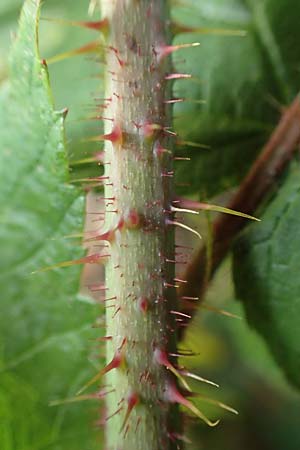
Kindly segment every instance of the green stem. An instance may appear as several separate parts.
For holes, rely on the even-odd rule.
[[[161,57],[161,50],[169,40],[167,26],[169,18],[167,2],[163,0],[102,0],[103,17],[107,17],[110,24],[107,40],[107,70],[105,96],[107,103],[106,115],[114,120],[113,125],[109,120],[105,126],[106,139],[105,144],[107,182],[105,188],[105,198],[115,198],[107,207],[106,220],[106,229],[111,231],[110,243],[111,255],[106,267],[107,296],[114,299],[105,303],[114,306],[106,310],[107,335],[113,338],[107,342],[107,364],[114,360],[113,369],[107,373],[105,383],[113,388],[113,392],[107,398],[106,448],[110,450],[167,450],[178,447],[169,436],[179,430],[178,407],[168,394],[168,385],[173,376],[160,356],[176,350],[176,327],[170,311],[176,309],[176,297],[174,285],[174,265],[168,261],[174,261],[174,233],[172,225],[168,224],[173,218],[170,212],[173,191],[172,168],[172,153],[162,150],[170,147],[172,139],[166,128],[170,126],[171,111],[165,101],[170,98],[170,81],[164,80],[171,68],[167,57]],[[176,362],[171,357],[166,356],[173,366]]]

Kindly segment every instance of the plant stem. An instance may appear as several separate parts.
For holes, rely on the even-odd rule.
[[[172,154],[162,149],[170,148],[170,136],[166,129],[171,124],[171,110],[165,102],[169,97],[171,83],[164,78],[170,69],[168,59],[161,57],[161,50],[168,42],[168,9],[166,0],[118,0],[112,1],[102,0],[102,12],[110,24],[106,45],[107,65],[105,93],[107,117],[114,119],[105,124],[105,134],[106,175],[105,198],[114,198],[106,206],[106,230],[111,232],[110,240],[111,256],[106,267],[106,291],[111,301],[107,301],[106,326],[107,335],[112,337],[107,343],[107,364],[114,360],[113,368],[106,376],[106,385],[110,385],[114,391],[107,396],[106,429],[107,450],[164,450],[176,448],[169,436],[174,430],[178,431],[178,408],[165,398],[171,373],[156,357],[157,351],[174,352],[176,348],[176,331],[170,310],[176,309],[176,297],[174,285],[174,266],[166,261],[174,259],[174,231],[167,221],[172,219],[170,208],[173,190],[172,172]]]

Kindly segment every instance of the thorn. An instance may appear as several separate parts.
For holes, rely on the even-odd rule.
[[[172,98],[174,99],[165,100],[164,103],[167,104],[172,104],[181,103],[185,101],[185,99],[183,98]]]
[[[72,183],[85,182],[93,182],[98,181],[99,183],[109,179],[109,176],[100,176],[98,177],[85,178],[77,179],[72,180]]]
[[[112,370],[120,367],[124,362],[124,353],[123,348],[125,344],[126,340],[124,339],[122,343],[120,348],[117,349],[115,354],[113,358],[110,363],[109,363],[99,372],[88,382],[78,391],[76,395],[79,395],[90,386],[99,380],[102,376],[106,374]]]
[[[182,223],[168,219],[166,219],[166,224],[169,225],[177,226],[181,228],[191,232],[197,236],[200,240],[202,239],[201,235],[195,230],[188,226]]]
[[[93,41],[79,48],[67,51],[47,59],[47,63],[48,65],[65,59],[69,57],[75,56],[88,53],[96,52],[100,47],[100,45],[98,41]]]
[[[190,319],[193,317],[189,315],[178,311],[171,310],[170,312],[171,314],[180,316],[185,318]]]
[[[130,392],[127,398],[127,409],[123,423],[120,430],[120,434],[122,432],[127,424],[129,418],[132,411],[137,405],[139,402],[139,397],[137,393],[133,391],[131,392]]]
[[[107,390],[103,389],[93,394],[82,395],[68,398],[66,399],[51,401],[48,406],[56,406],[64,404],[73,403],[82,401],[87,400],[99,400],[103,399],[107,395],[115,391],[115,389],[109,390],[111,391],[105,391]]]
[[[95,136],[87,139],[86,141],[92,142],[95,141],[105,141],[107,140],[119,146],[121,146],[123,141],[123,134],[121,129],[119,125],[115,125],[110,133],[102,135]]]
[[[236,36],[245,37],[247,34],[247,30],[229,29],[214,28],[198,27],[194,27],[196,28],[186,26],[182,24],[176,22],[172,22],[174,23],[171,23],[171,30],[174,35],[184,33],[210,34],[216,35],[229,36]]]
[[[185,407],[195,414],[198,417],[211,427],[214,427],[218,425],[220,421],[218,420],[214,422],[210,421],[196,406],[182,395],[178,390],[175,384],[171,382],[169,382],[167,388],[165,392],[165,396],[166,400],[172,403],[177,403]]]
[[[222,315],[233,318],[237,319],[242,320],[242,317],[235,314],[229,312],[225,310],[214,307],[210,305],[204,304],[206,303],[201,303],[199,306],[199,307]]]
[[[105,34],[107,34],[109,27],[109,22],[107,18],[105,18],[99,21],[76,21],[58,18],[44,18],[44,17],[40,20],[54,22],[64,25],[74,26],[77,27],[81,27],[103,32]]]
[[[219,385],[211,381],[197,375],[185,370],[182,370],[180,371],[183,376],[187,376],[188,377],[204,383],[209,384],[218,388],[219,388]]]
[[[158,364],[162,365],[164,366],[174,374],[181,382],[186,389],[191,393],[191,389],[188,384],[173,365],[171,363],[168,359],[167,353],[164,351],[158,348],[157,347],[154,351],[154,358]]]
[[[213,399],[207,398],[207,397],[200,394],[195,394],[204,401],[211,404],[218,406],[221,408],[234,414],[237,415],[239,414],[238,411],[224,403]]]
[[[176,144],[182,146],[188,146],[198,148],[206,149],[210,149],[211,147],[208,145],[202,144],[195,142],[185,140],[181,139],[177,139]]]
[[[123,407],[122,406],[120,407],[113,413],[109,416],[105,418],[105,420],[106,422],[118,414],[123,410]]]
[[[99,235],[96,235],[90,238],[84,240],[84,242],[88,242],[99,241],[106,241],[111,242],[114,240],[115,234],[116,229],[112,230],[110,230],[106,232]]]
[[[189,213],[198,215],[200,213],[197,211],[189,209],[179,208],[172,206],[171,205],[171,210],[172,212]]]
[[[173,74],[168,74],[165,78],[165,80],[170,80],[187,79],[192,78],[192,75],[180,73],[171,73]]]
[[[98,341],[102,342],[102,341],[106,342],[107,341],[111,341],[113,338],[113,336],[105,336],[101,337],[93,339],[94,341]]]
[[[93,156],[88,158],[84,158],[79,160],[71,161],[71,165],[73,166],[77,165],[86,164],[94,162],[98,162],[102,164],[104,164],[104,158],[105,152],[103,151],[99,152],[98,152]]]
[[[205,210],[217,212],[224,213],[241,217],[260,222],[260,219],[254,217],[250,215],[221,206],[199,202],[192,200],[182,198],[178,198],[179,203],[188,208],[193,208],[199,210]]]
[[[66,267],[79,264],[96,264],[100,262],[100,260],[111,256],[107,254],[101,255],[103,254],[93,254],[76,260],[72,260],[59,263],[56,264],[51,266],[45,267],[41,269],[31,272],[31,274],[35,274],[41,272],[43,272],[57,268],[64,267]]]
[[[161,46],[156,48],[155,51],[157,55],[158,61],[162,61],[161,60],[174,52],[185,48],[196,47],[200,46],[200,43],[196,42],[194,43],[189,44],[169,45]]]
[[[176,282],[183,283],[188,283],[188,281],[186,280],[181,279],[177,278],[174,278],[175,283]]]
[[[90,285],[92,286],[88,286],[88,289],[92,292],[105,291],[109,289],[110,288],[108,288],[104,285]]]
[[[113,318],[115,318],[117,314],[121,311],[121,307],[119,306],[115,311],[112,317]]]
[[[173,160],[176,161],[191,161],[191,158],[187,157],[174,157]]]

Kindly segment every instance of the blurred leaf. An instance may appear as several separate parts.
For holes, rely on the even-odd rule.
[[[55,107],[59,109],[68,108],[68,115],[65,122],[68,156],[71,161],[87,157],[99,150],[99,143],[83,142],[83,138],[100,134],[102,125],[100,120],[86,120],[90,117],[96,115],[96,108],[97,98],[103,97],[100,90],[102,83],[102,66],[93,55],[83,55],[66,59],[58,63],[52,64],[48,67]],[[55,19],[83,20],[92,20],[88,13],[88,1],[76,2],[72,0],[48,0],[43,3],[42,16],[40,23],[40,51],[41,57],[46,59],[69,50],[79,47],[99,37],[99,33],[55,21]],[[16,29],[18,15],[23,0],[2,0],[0,7],[0,82],[8,77],[8,61],[7,49]],[[93,175],[97,176],[102,173],[98,166],[85,164],[74,168],[74,178],[82,178]],[[43,20],[50,17],[51,21]]]
[[[299,221],[300,199],[300,170],[299,163],[294,163],[289,170],[281,187],[275,195],[262,217],[262,222],[254,226],[250,225],[237,241],[234,250],[234,274],[237,296],[243,301],[249,323],[263,335],[271,349],[277,361],[293,384],[300,387],[300,349],[299,345],[300,333],[299,323],[300,307],[299,295],[300,289],[300,280],[299,276],[300,266],[300,225]]]
[[[24,5],[18,32],[10,57],[10,82],[2,87],[0,98],[0,139],[1,145],[0,178],[0,241],[1,252],[0,267],[1,303],[0,325],[1,333],[0,362],[0,441],[2,450],[78,450],[96,448],[95,431],[92,427],[90,412],[91,406],[83,403],[50,408],[49,401],[72,396],[93,371],[92,366],[87,360],[87,340],[95,313],[94,308],[86,301],[77,297],[79,273],[78,267],[31,275],[32,271],[64,260],[75,259],[82,254],[81,247],[63,236],[82,230],[83,200],[78,191],[67,184],[68,172],[64,141],[64,113],[54,111],[49,87],[47,69],[40,59],[37,44],[37,21],[39,6],[39,0],[27,0]]]
[[[178,35],[176,42],[185,42],[200,41],[201,47],[177,52],[174,58],[176,62],[184,59],[184,63],[175,64],[179,71],[190,73],[199,80],[178,80],[175,85],[175,96],[196,100],[203,99],[207,104],[201,105],[192,102],[177,104],[175,111],[177,131],[186,139],[208,145],[210,149],[184,148],[178,149],[178,154],[191,156],[191,162],[178,162],[177,182],[190,184],[181,188],[181,192],[186,193],[200,192],[210,197],[239,183],[278,120],[279,114],[277,104],[288,105],[299,90],[300,48],[298,44],[300,37],[300,28],[296,17],[300,7],[298,0],[213,0],[202,2],[190,0],[185,5],[175,9],[174,17],[179,22],[189,26],[209,28],[246,30],[246,37],[203,34]]]

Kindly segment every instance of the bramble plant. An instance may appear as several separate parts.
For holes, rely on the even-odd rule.
[[[102,0],[90,3],[90,18],[79,20],[44,18],[48,31],[57,26],[69,30],[79,46],[42,60],[38,42],[40,0],[25,0],[10,56],[8,82],[3,83],[0,93],[1,191],[1,271],[7,314],[1,321],[3,339],[0,366],[4,392],[0,400],[7,424],[2,434],[3,450],[102,448],[102,436],[86,424],[104,425],[106,450],[172,450],[183,448],[188,441],[183,424],[191,416],[214,428],[219,422],[194,397],[237,415],[235,408],[206,394],[203,386],[217,384],[189,369],[184,360],[196,353],[181,343],[199,306],[229,316],[234,314],[203,302],[205,291],[223,259],[233,248],[233,276],[237,296],[243,300],[248,320],[262,333],[290,382],[299,387],[299,353],[297,341],[298,281],[289,267],[298,264],[298,237],[299,168],[296,159],[282,174],[300,141],[300,107],[298,97],[286,112],[257,159],[258,151],[277,123],[274,106],[262,99],[267,89],[270,66],[278,80],[269,94],[291,103],[298,87],[292,69],[296,57],[292,51],[286,72],[280,58],[281,52],[261,23],[270,9],[270,26],[276,33],[284,2],[269,0],[259,7],[251,0],[246,7],[232,0],[232,18],[226,23],[225,0],[216,4],[216,15],[209,19],[212,10],[203,8],[196,1],[186,5],[165,0]],[[48,64],[52,83],[62,83],[57,91],[67,91],[68,77],[55,82],[54,63],[73,57],[74,70],[84,72],[77,60],[83,54],[92,67],[97,67],[96,85],[81,79],[80,100],[90,102],[89,91],[96,89],[94,110],[82,121],[70,118],[68,132],[74,140],[71,145],[65,138],[68,110],[55,111],[49,81]],[[105,267],[105,282],[99,271],[91,283],[86,275],[82,283],[91,295],[79,294],[80,265]],[[94,209],[85,212],[96,219],[97,228],[82,233],[85,193],[94,198]],[[205,201],[241,183],[228,205]],[[241,56],[254,48],[259,31],[269,59],[253,51],[253,60]],[[217,70],[229,54],[242,61],[238,71],[226,65],[226,77]],[[97,356],[87,358],[86,349],[92,324]],[[81,42],[80,31],[97,33],[94,41]],[[200,212],[206,215],[208,232],[198,229]],[[198,245],[203,234],[208,234],[199,251],[192,255],[190,244]],[[201,11],[203,24],[193,17],[193,11]],[[266,201],[277,180],[281,187]],[[106,352],[99,365],[99,342]],[[86,400],[97,401],[92,414]],[[220,214],[212,224],[209,211]],[[99,401],[106,406],[99,416]],[[88,119],[95,123],[90,129],[85,123]],[[70,433],[77,427],[80,437]],[[249,220],[254,222],[241,233]],[[9,416],[12,403],[16,412]],[[82,240],[89,253],[83,253]],[[78,96],[73,89],[70,98]]]

